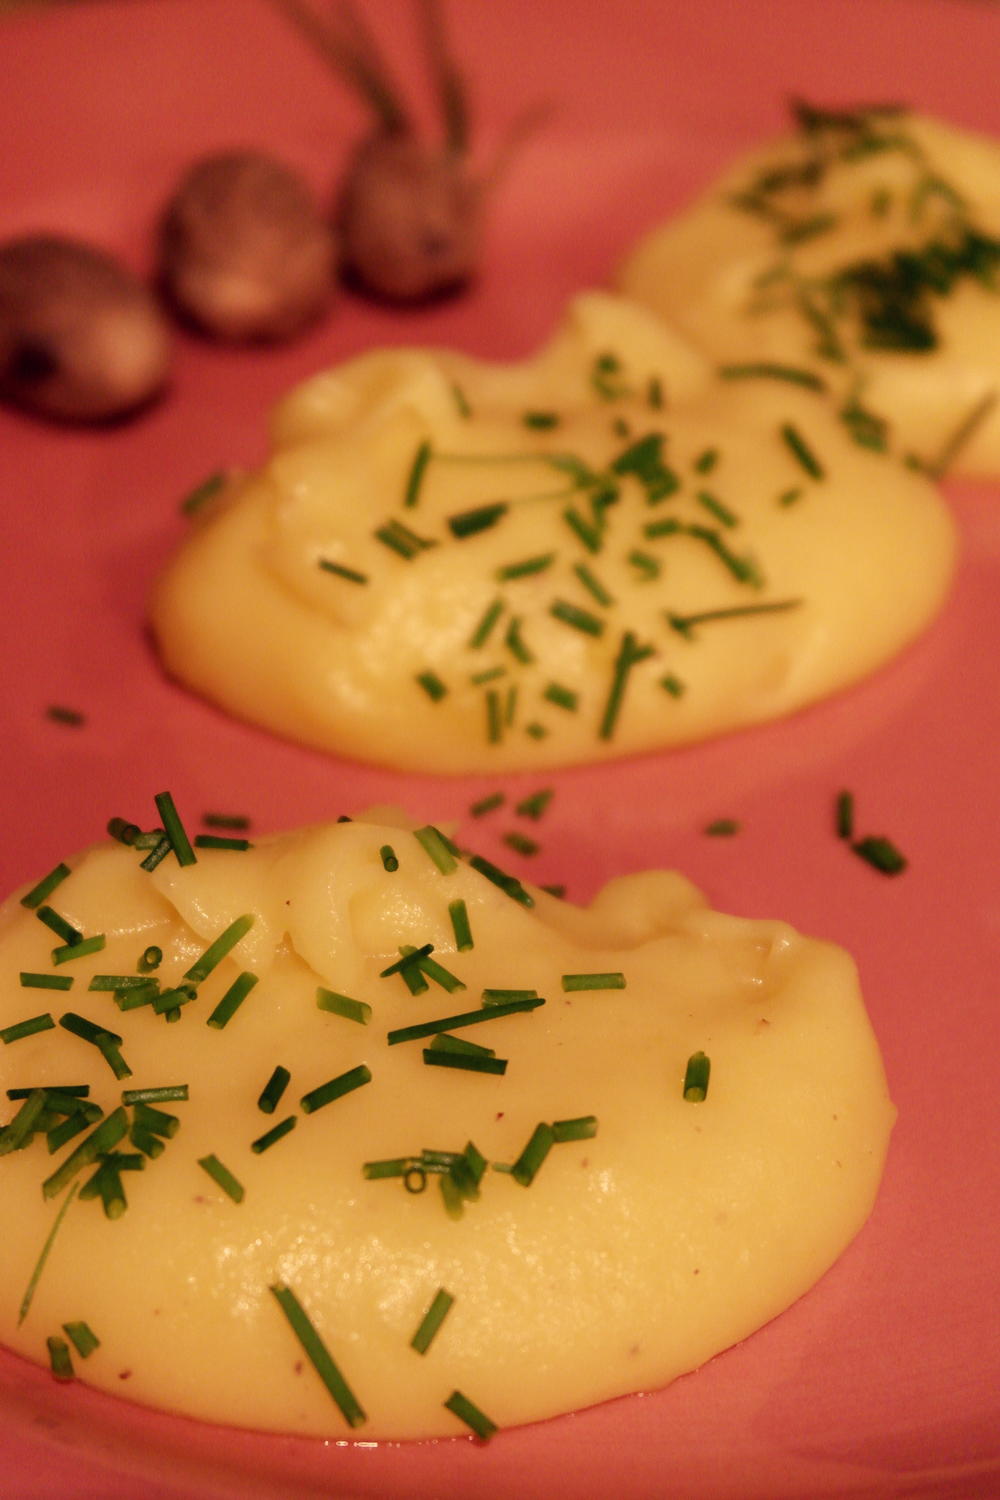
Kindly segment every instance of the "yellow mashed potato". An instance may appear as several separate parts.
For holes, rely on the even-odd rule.
[[[812,370],[836,393],[846,425],[863,440],[915,455],[933,468],[1000,475],[1000,147],[995,141],[898,109],[827,113],[799,105],[797,134],[754,150],[736,164],[685,212],[648,235],[628,257],[617,278],[622,289],[671,319],[715,359],[729,366],[775,360]]]
[[[850,958],[779,923],[720,915],[678,874],[648,873],[614,880],[583,910],[453,855],[447,839],[387,815],[274,837],[245,852],[205,851],[183,868],[171,854],[149,874],[138,850],[104,844],[70,861],[70,872],[8,903],[0,920],[0,1068],[9,1123],[0,1135],[5,1224],[0,1250],[0,1336],[8,1346],[44,1363],[47,1340],[84,1325],[99,1343],[75,1368],[88,1383],[177,1413],[259,1429],[366,1438],[442,1436],[529,1421],[672,1380],[748,1334],[809,1289],[861,1228],[874,1202],[894,1113]],[[258,1102],[278,1067],[287,1087],[270,1114]],[[32,987],[31,975],[73,980],[67,992]],[[89,1084],[86,1121],[63,1089]],[[81,946],[81,955],[54,962],[52,945]],[[167,1090],[143,1106],[122,1090]],[[19,1024],[47,1013],[56,1024],[34,1031]],[[436,1331],[425,1319],[433,1305],[447,1310]]]
[[[241,717],[338,754],[409,770],[454,773],[579,763],[686,742],[788,713],[866,675],[909,642],[938,610],[951,576],[954,546],[951,519],[927,478],[852,440],[834,405],[815,389],[781,378],[721,379],[656,317],[625,299],[594,293],[578,299],[553,342],[531,361],[501,366],[442,351],[374,353],[314,378],[278,407],[270,461],[207,508],[156,589],[151,617],[164,662],[179,679]]]

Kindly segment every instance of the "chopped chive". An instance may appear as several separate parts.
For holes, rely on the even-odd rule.
[[[207,811],[202,816],[202,821],[206,827],[236,831],[247,831],[251,825],[251,821],[249,817],[243,814],[232,814],[213,811]]]
[[[164,834],[159,837],[147,856],[141,862],[140,867],[149,873],[156,868],[171,851],[172,845],[169,838]]]
[[[721,523],[728,528],[736,527],[739,523],[739,517],[716,496],[711,492],[704,490],[699,490],[694,498]]]
[[[194,840],[194,849],[210,849],[243,852],[253,847],[251,843],[247,838],[215,835],[209,834],[197,834]]]
[[[496,1057],[495,1049],[478,1044],[465,1038],[443,1032],[435,1035],[430,1044],[431,1050],[440,1051],[447,1051],[482,1057]]]
[[[710,548],[733,576],[740,582],[759,587],[762,582],[757,566],[751,557],[739,556],[730,550],[719,533],[714,529],[697,525],[691,525],[685,528],[687,535],[703,542]]]
[[[186,1102],[189,1097],[189,1085],[183,1084],[148,1087],[122,1091],[121,1101],[124,1106],[132,1106],[143,1103],[152,1104],[171,1102]]]
[[[46,707],[45,715],[50,721],[71,727],[80,727],[86,724],[86,716],[78,709],[61,704],[51,704]]]
[[[75,1321],[62,1324],[63,1330],[81,1358],[86,1359],[100,1346],[100,1341],[85,1321]]]
[[[546,737],[549,732],[545,725],[537,721],[531,721],[525,727],[525,733],[534,739],[538,740]]]
[[[544,788],[526,797],[516,804],[515,811],[518,815],[537,821],[542,817],[554,795],[554,788]]]
[[[427,1309],[410,1343],[411,1347],[423,1356],[426,1352],[438,1332],[454,1301],[454,1297],[443,1288],[439,1288]]]
[[[738,834],[741,830],[741,825],[739,821],[731,818],[719,818],[706,825],[703,830],[706,835],[716,837],[728,837]]]
[[[514,1001],[538,1000],[538,992],[534,989],[516,989],[484,988],[481,993],[481,1002],[485,1006],[504,1004]]]
[[[68,1012],[60,1016],[59,1025],[95,1046],[99,1046],[106,1040],[110,1040],[119,1046],[123,1040],[122,1036],[104,1027],[90,1021],[76,1013]]]
[[[159,1109],[144,1100],[139,1100],[134,1105],[134,1123],[155,1135],[173,1139],[180,1127],[180,1118],[176,1115]]]
[[[303,1095],[300,1100],[300,1106],[305,1114],[311,1113],[357,1089],[372,1081],[372,1072],[366,1065],[362,1064],[332,1079]]]
[[[945,477],[955,459],[974,434],[976,430],[990,414],[1000,398],[996,390],[991,390],[980,399],[949,436],[936,457],[924,465],[925,470],[932,479],[939,480]]]
[[[711,1068],[710,1058],[702,1051],[697,1051],[689,1057],[686,1067],[683,1085],[683,1097],[685,1101],[695,1103],[704,1101],[707,1095]]]
[[[22,987],[46,989],[64,991],[72,987],[74,981],[72,976],[66,975],[56,975],[45,972],[41,973],[22,971],[19,974],[19,982]]]
[[[371,1018],[372,1008],[369,1004],[319,986],[316,991],[316,1004],[319,1009],[339,1016],[357,1023],[367,1025]]]
[[[368,584],[369,580],[368,575],[357,570],[325,558],[319,558],[316,563],[320,569],[324,571],[360,585]]]
[[[568,711],[576,711],[578,704],[578,694],[573,690],[556,682],[549,682],[541,695],[545,700]]]
[[[701,452],[694,460],[693,467],[698,474],[709,474],[715,467],[719,458],[719,450],[715,448],[708,448]]]
[[[197,984],[202,982],[232,950],[249,931],[253,925],[255,920],[253,914],[244,914],[233,921],[210,945],[201,956],[185,973],[184,977]]]
[[[564,519],[578,538],[591,553],[596,554],[601,550],[602,542],[600,530],[594,525],[583,517],[573,506],[569,506],[562,513]]]
[[[428,943],[419,948],[408,945],[400,949],[401,957],[379,973],[379,978],[385,978],[397,973],[403,974],[419,965],[420,960],[428,956],[433,950],[433,944]]]
[[[597,602],[603,606],[608,607],[614,604],[615,599],[585,563],[580,563],[573,566],[574,574]]]
[[[407,479],[404,495],[404,507],[411,508],[417,504],[426,469],[432,455],[431,443],[427,440],[422,440],[417,449]]]
[[[281,1282],[269,1287],[304,1352],[343,1416],[350,1428],[360,1427],[367,1419],[365,1414],[312,1322],[291,1288]]]
[[[906,870],[908,860],[888,838],[881,836],[869,835],[851,844],[852,850],[879,872],[888,875],[896,875]]]
[[[144,988],[152,983],[157,983],[147,976],[140,974],[96,974],[91,977],[87,987],[89,992],[123,992],[131,989]]]
[[[487,608],[480,619],[469,640],[468,644],[470,649],[480,649],[486,642],[492,630],[503,611],[504,605],[502,600],[497,598]]]
[[[102,951],[106,945],[106,934],[95,934],[77,943],[69,943],[52,950],[52,961],[56,966],[68,961]]]
[[[820,392],[827,390],[826,382],[818,375],[808,370],[772,362],[762,361],[743,364],[733,364],[720,367],[717,372],[722,379],[735,380],[747,378],[760,378],[780,380]]]
[[[451,388],[453,397],[460,417],[467,419],[471,417],[472,411],[467,399],[462,389],[458,384],[453,382]]]
[[[56,1196],[79,1171],[95,1162],[99,1157],[111,1150],[126,1133],[128,1126],[126,1111],[120,1106],[103,1119],[97,1126],[42,1184],[43,1195],[46,1199]]]
[[[536,574],[545,570],[553,564],[556,558],[556,553],[550,552],[525,559],[521,561],[505,565],[497,569],[496,576],[498,581],[508,581]]]
[[[69,946],[75,946],[83,941],[83,934],[75,928],[63,917],[47,905],[40,905],[35,910],[35,916],[54,933],[63,939],[64,943]]]
[[[113,817],[108,821],[106,830],[110,837],[128,846],[133,846],[142,831],[137,825],[121,818]]]
[[[789,599],[754,605],[740,606],[706,611],[686,616],[681,616],[668,612],[666,618],[670,627],[686,638],[692,638],[694,627],[717,621],[786,611],[800,606],[803,601],[799,599]]]
[[[646,395],[647,404],[654,410],[661,410],[664,405],[664,396],[661,378],[654,375],[648,380]]]
[[[483,1442],[487,1442],[498,1429],[496,1424],[459,1391],[455,1390],[443,1405],[454,1414]]]
[[[494,792],[472,804],[469,809],[471,816],[478,818],[502,806],[506,798],[502,792]]]
[[[565,897],[567,888],[565,884],[557,883],[541,885],[541,889],[548,894],[560,899]]]
[[[529,857],[538,853],[541,846],[537,841],[526,836],[518,830],[511,830],[503,834],[503,842],[516,852],[524,856]]]
[[[512,1166],[512,1174],[516,1181],[525,1187],[530,1186],[555,1141],[553,1127],[545,1122],[539,1122],[520,1155]]]
[[[243,1186],[214,1154],[210,1154],[197,1160],[197,1164],[208,1174],[231,1200],[236,1203],[241,1203],[245,1195],[245,1190]]]
[[[557,599],[549,608],[550,615],[580,631],[598,638],[604,631],[605,623],[600,617],[567,601]]]
[[[669,673],[660,679],[660,686],[672,696],[676,698],[682,696],[685,689],[682,681],[674,673]]]
[[[427,1048],[422,1051],[423,1060],[426,1065],[435,1065],[454,1069],[502,1076],[506,1071],[508,1064],[507,1059],[476,1053],[471,1053],[443,1048]]]
[[[466,903],[461,897],[449,903],[448,910],[456,945],[458,951],[468,951],[474,947],[474,943]]]
[[[434,540],[421,537],[396,519],[392,519],[374,531],[374,537],[406,560],[411,560],[421,551],[437,545]]]
[[[43,1013],[14,1024],[0,1030],[0,1042],[6,1045],[35,1034],[55,1028],[55,1023],[50,1013]]]
[[[142,1154],[153,1160],[159,1157],[167,1147],[165,1141],[151,1131],[134,1123],[129,1132],[129,1140]]]
[[[842,839],[849,839],[853,837],[854,827],[854,796],[849,790],[842,790],[837,796],[835,808],[835,827],[837,836]]]
[[[222,1029],[228,1024],[250,991],[258,983],[258,976],[248,971],[243,971],[230,986],[206,1020],[206,1024],[216,1029]]]
[[[190,517],[203,508],[225,485],[227,477],[225,472],[220,470],[211,474],[190,491],[180,502],[179,507],[181,514]]]
[[[569,973],[561,976],[561,987],[564,992],[626,989],[626,978],[622,971],[610,971],[608,972],[578,973]]]
[[[125,1061],[120,1051],[119,1044],[107,1036],[96,1044],[98,1048],[117,1080],[131,1076],[132,1070]],[[167,1019],[171,1019],[169,1013]]]
[[[38,1087],[28,1092],[21,1107],[11,1121],[0,1130],[0,1155],[6,1155],[21,1149],[33,1140],[35,1133],[43,1127],[40,1122],[47,1111],[47,1095],[45,1089]]]
[[[525,427],[536,430],[550,430],[558,426],[561,420],[557,412],[544,410],[530,410],[523,413],[522,420]]]
[[[503,643],[520,664],[529,664],[534,661],[535,657],[524,641],[521,635],[522,620],[520,616],[513,616],[508,624]]]
[[[80,1111],[64,1116],[62,1123],[48,1130],[46,1136],[47,1147],[50,1155],[55,1155],[65,1145],[94,1122],[93,1117]],[[96,1118],[101,1117],[99,1110]]]
[[[501,665],[498,665],[493,667],[470,675],[469,680],[472,685],[477,686],[481,686],[506,675],[507,668]]]
[[[782,439],[803,470],[814,480],[822,480],[825,476],[825,470],[809,446],[795,427],[790,423],[785,423],[780,430]]]
[[[596,1116],[591,1115],[553,1122],[552,1129],[555,1143],[562,1143],[592,1138],[596,1136],[598,1128],[598,1121]]]
[[[507,513],[509,506],[507,501],[498,501],[482,505],[447,518],[448,527],[456,539],[462,539],[493,527]]]
[[[543,997],[531,996],[523,999],[492,1004],[473,1011],[448,1016],[391,1031],[387,1035],[388,1046],[466,1027],[512,1014],[531,1011],[546,1003]]]
[[[534,900],[530,893],[516,877],[510,875],[480,855],[472,855],[469,860],[470,866],[494,884],[512,899],[529,908],[534,905]]]
[[[433,702],[437,702],[447,695],[448,690],[447,686],[438,675],[429,669],[416,675],[415,680]]]
[[[27,909],[34,910],[43,904],[56,888],[71,872],[70,867],[61,862],[20,899],[20,904]]]
[[[364,1162],[362,1169],[363,1177],[367,1180],[379,1180],[397,1177],[402,1177],[413,1167],[414,1158],[409,1157]]]
[[[256,1154],[261,1154],[291,1131],[297,1123],[297,1116],[293,1115],[281,1121],[251,1143],[251,1150]]]
[[[662,517],[652,522],[646,523],[643,528],[643,535],[651,541],[663,536],[682,534],[686,529],[682,522],[675,517]]]
[[[182,985],[154,992],[150,1000],[157,1015],[165,1015],[198,998],[198,992],[196,986],[192,984],[182,984]],[[147,979],[146,984],[152,984]]]
[[[76,1085],[63,1085],[47,1086],[44,1091],[47,1099],[51,1099],[53,1095],[65,1096],[65,1098],[75,1100],[85,1099],[89,1096],[90,1084],[78,1084]],[[17,1087],[6,1090],[6,1097],[11,1101],[26,1099],[37,1090],[33,1086],[28,1088]]]
[[[612,739],[620,713],[630,672],[639,663],[655,653],[652,645],[640,645],[633,632],[625,630],[614,665],[611,685],[598,732],[600,739]]]
[[[142,974],[148,974],[158,968],[163,959],[163,949],[156,945],[150,945],[145,949],[138,962],[137,967]]]
[[[154,800],[162,822],[165,835],[169,840],[179,865],[186,866],[196,863],[196,857],[174,803],[172,796],[168,791],[155,795]]]
[[[383,869],[387,872],[391,873],[397,871],[399,867],[399,861],[392,846],[387,844],[380,847],[379,854]]]
[[[632,549],[627,555],[627,560],[642,576],[639,581],[651,581],[660,576],[662,569],[662,563],[650,554],[639,549]]]
[[[115,1005],[123,1012],[154,1004],[160,993],[158,980],[154,977],[147,977],[142,984],[123,990],[119,990],[114,993]]]
[[[797,487],[793,487],[783,491],[777,498],[778,505],[785,508],[789,507],[797,502],[802,496],[803,492],[801,488]]]
[[[68,1344],[61,1336],[49,1336],[46,1340],[51,1373],[57,1381],[71,1381],[74,1377],[74,1371]]]
[[[414,831],[414,836],[440,872],[445,875],[452,873],[457,867],[454,844],[433,825],[427,825]]]
[[[488,743],[495,744],[501,742],[503,731],[503,720],[500,696],[495,689],[488,689],[485,696],[486,718],[486,734]]]

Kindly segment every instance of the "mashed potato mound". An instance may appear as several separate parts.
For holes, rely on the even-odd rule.
[[[799,936],[785,924],[717,914],[680,875],[650,872],[613,881],[585,910],[560,902],[455,849],[443,834],[383,816],[268,838],[247,851],[205,850],[183,868],[171,853],[149,873],[141,849],[94,847],[0,913],[0,1063],[8,1122],[0,1134],[5,1227],[0,1248],[0,1338],[33,1360],[46,1361],[46,1341],[85,1326],[99,1343],[85,1358],[67,1345],[79,1378],[149,1405],[246,1428],[341,1437],[421,1438],[523,1423],[669,1381],[754,1331],[813,1285],[863,1225],[876,1195],[894,1112],[851,960],[839,948]],[[38,977],[73,981],[64,991],[39,986]]]

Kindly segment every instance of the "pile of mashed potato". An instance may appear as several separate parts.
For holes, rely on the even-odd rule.
[[[106,843],[84,853],[0,913],[0,1062],[7,1124],[0,1134],[5,1227],[0,1248],[0,1336],[6,1345],[44,1363],[47,1340],[84,1324],[98,1344],[75,1368],[90,1384],[175,1412],[261,1430],[400,1438],[491,1431],[666,1383],[752,1332],[809,1289],[859,1230],[874,1203],[894,1114],[852,963],[843,951],[772,922],[715,913],[681,876],[656,871],[613,880],[585,910],[559,901],[454,848],[447,836],[385,814],[272,837],[248,849],[202,849],[183,867],[171,852],[149,872],[141,849]]]

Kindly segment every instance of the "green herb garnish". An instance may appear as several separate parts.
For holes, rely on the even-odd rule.
[[[197,1163],[213,1180],[232,1201],[238,1204],[243,1201],[245,1194],[245,1188],[214,1154],[210,1154],[198,1159]]]
[[[0,1029],[0,1042],[6,1045],[46,1030],[55,1029],[55,1023],[50,1013],[43,1013]]]
[[[291,1288],[281,1282],[269,1287],[298,1341],[349,1426],[356,1429],[368,1419],[347,1383],[324,1342]]]
[[[227,1025],[241,1005],[250,991],[258,983],[258,976],[248,971],[243,971],[228,988],[206,1020],[206,1024],[216,1029],[222,1029]]]
[[[326,572],[359,585],[366,585],[369,581],[368,575],[355,569],[326,558],[317,559],[317,564],[320,569]]]
[[[372,1007],[367,1003],[319,986],[316,991],[316,1004],[319,1009],[339,1016],[357,1023],[367,1025],[371,1019]]]
[[[162,822],[165,835],[169,841],[179,865],[186,866],[196,863],[196,856],[175,806],[172,796],[168,791],[156,795],[154,800]]]
[[[711,1067],[710,1058],[702,1051],[697,1051],[689,1057],[686,1067],[683,1085],[683,1098],[688,1102],[703,1102],[707,1095]]]
[[[20,904],[27,909],[35,910],[42,905],[61,882],[70,875],[71,869],[64,863],[60,863],[52,870],[21,898]]]
[[[45,972],[40,973],[28,971],[19,971],[19,982],[22,987],[37,988],[64,991],[72,987],[74,981],[72,976],[66,975],[56,975]]]
[[[336,1077],[306,1093],[300,1100],[300,1106],[305,1114],[309,1114],[371,1082],[372,1074],[368,1067],[362,1064]]]
[[[427,1309],[411,1341],[411,1347],[423,1356],[426,1352],[438,1332],[454,1301],[454,1297],[443,1288],[439,1288]]]
[[[881,836],[869,835],[851,844],[852,850],[880,873],[887,875],[896,875],[906,870],[908,860],[888,838]]]
[[[498,1429],[496,1424],[459,1391],[455,1390],[443,1404],[446,1408],[454,1413],[481,1441],[487,1442]]]
[[[202,982],[232,950],[249,931],[254,923],[254,915],[246,914],[234,920],[210,945],[201,956],[185,973],[185,978],[197,984]]]
[[[724,837],[733,836],[739,833],[742,825],[736,820],[731,818],[719,818],[706,825],[703,830],[706,835],[714,837]]]
[[[387,1035],[387,1044],[391,1045],[435,1035],[442,1032],[451,1031],[509,1015],[533,1010],[546,1003],[543,997],[529,996],[525,998],[487,1005],[477,1010],[452,1015],[390,1031]]]
[[[81,1358],[86,1359],[100,1346],[100,1341],[85,1321],[66,1322],[62,1326],[63,1330]]]
[[[297,1117],[293,1115],[288,1117],[274,1126],[251,1143],[251,1150],[257,1155],[261,1154],[290,1132],[297,1125]]]
[[[606,990],[617,990],[626,988],[625,974],[619,971],[612,972],[572,973],[561,975],[561,987],[564,992]]]

